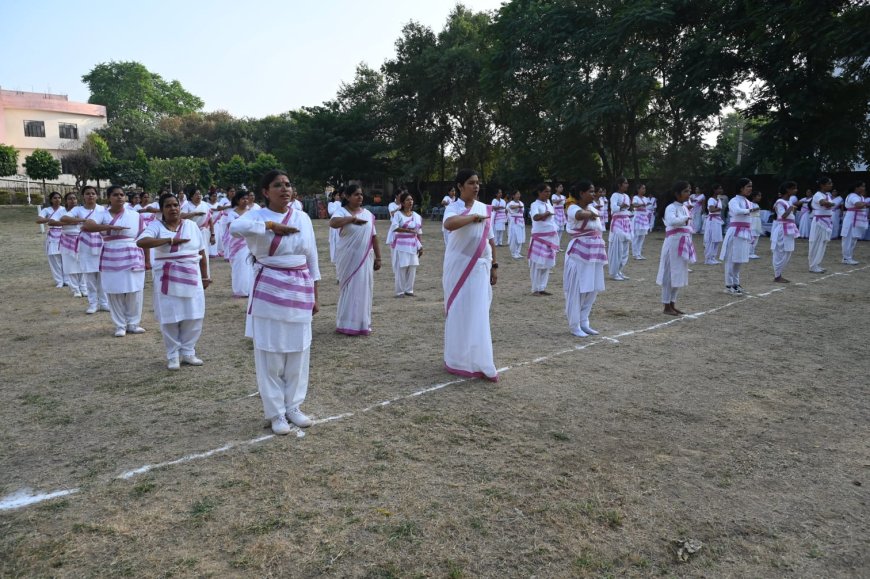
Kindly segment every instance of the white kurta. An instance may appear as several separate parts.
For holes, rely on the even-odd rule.
[[[175,323],[185,320],[202,319],[205,314],[205,301],[200,269],[200,250],[207,250],[207,246],[203,244],[201,233],[195,222],[186,219],[181,221],[180,231],[172,231],[166,228],[161,220],[154,221],[143,230],[137,239],[163,239],[176,237],[190,240],[186,243],[175,245],[164,245],[154,248],[152,268],[153,274],[153,308],[155,319],[162,324]],[[175,295],[167,278],[177,279],[180,275],[173,271],[173,267],[182,267],[193,272],[188,279],[193,284],[182,293],[191,295]]]
[[[60,255],[60,248],[59,246],[62,229],[60,226],[47,226],[47,234],[45,242],[45,255]],[[59,220],[65,210],[61,206],[56,210],[50,207],[45,207],[39,213],[40,217],[55,220]]]
[[[101,280],[102,286],[106,294],[119,294],[141,292],[144,287],[144,254],[140,248],[136,247],[135,240],[143,228],[142,221],[138,213],[126,209],[116,220],[110,211],[106,210],[98,215],[94,215],[92,219],[97,224],[106,225],[115,220],[115,225],[127,228],[123,230],[116,231],[104,236],[104,241],[100,261]],[[118,270],[115,264],[115,253],[119,252],[125,252],[129,255],[139,252],[142,256],[142,262],[134,265],[131,261],[128,268]]]
[[[335,212],[334,217],[355,217],[368,223],[361,225],[351,224],[341,227],[335,253],[335,260],[339,285],[339,296],[337,310],[336,331],[348,335],[367,335],[371,333],[371,319],[374,279],[374,256],[373,243],[376,232],[374,214],[363,208],[353,216],[344,206]]]
[[[490,219],[485,219],[478,223],[472,223],[451,232],[444,256],[442,281],[445,304],[444,363],[448,372],[467,377],[483,377],[496,381],[498,377],[493,357],[490,321],[490,309],[492,298],[492,287],[490,283],[492,252],[489,241],[493,236]],[[487,205],[475,200],[470,210],[460,201],[449,206],[445,212],[445,220],[456,215],[472,214],[487,216],[491,210]]]
[[[520,256],[522,247],[525,241],[525,220],[524,215],[525,205],[520,201],[511,201],[507,203],[508,233],[508,241],[512,257],[516,258]]]
[[[61,235],[60,252],[62,259],[64,274],[78,276],[83,272],[78,259],[78,240],[81,229],[81,224],[68,224],[61,227]],[[55,219],[59,220],[65,216],[75,217],[74,212],[77,206],[70,210],[63,209],[56,215]],[[78,292],[78,286],[74,289]],[[84,283],[80,279],[79,283]]]
[[[577,205],[571,205],[567,211],[566,231],[570,239],[567,246],[563,278],[563,288],[565,295],[566,303],[581,293],[605,291],[604,266],[606,262],[606,253],[605,244],[601,235],[605,229],[599,213],[593,204],[589,204],[587,209],[600,217],[596,220],[576,221],[576,214],[584,209]]]
[[[83,273],[95,273],[99,272],[99,260],[103,242],[101,234],[80,231],[78,246],[78,261]],[[96,221],[95,217],[107,210],[102,206],[96,205],[93,210],[80,206],[75,207],[70,216],[80,219],[92,219]]]
[[[784,217],[790,206],[787,200],[780,198],[774,204],[774,210],[776,217],[772,225],[770,241],[772,254],[772,259],[775,277],[780,277],[784,270],[790,258],[795,246],[795,238],[798,231],[793,212]]]
[[[335,246],[339,233],[338,229],[332,228],[330,226],[328,237],[330,262],[335,262]],[[341,201],[331,201],[327,207],[328,216],[331,220],[337,210],[341,208]]]
[[[253,282],[254,270],[248,245],[242,237],[230,235],[230,229],[233,222],[250,212],[239,214],[234,208],[225,212],[223,223],[225,234],[223,242],[223,250],[225,258],[231,262],[231,285],[233,293],[233,297],[240,298],[249,296],[250,289]]]
[[[751,233],[750,216],[751,202],[743,196],[737,195],[729,201],[728,207],[729,217],[729,226],[724,238],[720,253],[720,260],[735,263],[748,263],[751,247]]]
[[[812,221],[810,229],[808,254],[809,270],[819,270],[824,257],[827,245],[831,238],[832,230],[832,211],[830,207],[825,207],[820,204],[823,201],[831,202],[831,197],[829,193],[819,191],[814,194],[811,204],[812,212]]]
[[[687,247],[693,243],[692,239],[691,216],[687,208],[681,203],[673,202],[665,209],[664,222],[666,229],[666,236],[662,247],[656,283],[664,288],[679,288],[687,286],[689,278],[688,273],[690,263],[694,263],[694,248]],[[664,304],[675,300],[669,299]]]

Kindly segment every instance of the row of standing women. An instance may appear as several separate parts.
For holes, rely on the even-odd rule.
[[[307,389],[312,316],[319,310],[317,287],[320,275],[312,225],[307,215],[292,206],[292,189],[285,173],[276,170],[265,175],[260,187],[268,206],[244,210],[227,220],[223,248],[229,255],[241,241],[252,259],[246,261],[254,276],[243,290],[248,297],[245,335],[253,339],[257,381],[266,416],[277,434],[287,434],[293,424],[302,428],[314,422],[299,409]],[[97,268],[118,335],[143,332],[140,322],[146,250],[154,269],[154,314],[161,326],[170,370],[184,364],[201,365],[195,351],[204,315],[204,291],[210,283],[208,254],[215,228],[192,221],[198,211],[184,211],[173,195],[162,195],[157,203],[160,217],[146,224],[144,217],[125,208],[126,197],[119,187],[109,188],[110,208],[100,212],[94,191],[85,189],[85,207],[60,217],[55,210],[48,221],[66,227],[81,226],[81,231],[77,251],[101,244]],[[492,290],[498,279],[495,226],[500,220],[496,202],[488,206],[477,200],[480,184],[476,172],[464,169],[457,176],[458,199],[445,206],[443,224],[447,239],[442,280],[445,306],[444,365],[453,374],[497,380],[489,319]],[[604,290],[604,266],[624,279],[625,254],[611,255],[603,239],[608,209],[615,217],[617,236],[612,221],[610,250],[638,225],[647,232],[651,222],[631,220],[627,233],[620,223],[637,202],[625,195],[622,182],[608,203],[587,180],[573,186],[570,199],[553,202],[549,186],[541,186],[532,209],[532,237],[528,253],[533,292],[545,296],[548,277],[560,247],[561,230],[569,235],[562,283],[570,332],[579,337],[597,334],[589,318],[598,293]],[[350,186],[341,204],[330,206],[330,256],[336,267],[339,292],[335,331],[350,335],[370,334],[374,271],[380,269],[381,260],[374,216],[362,206],[362,194],[357,186]],[[676,306],[678,290],[688,284],[689,265],[695,261],[690,212],[686,205],[690,190],[688,182],[677,182],[672,189],[672,201],[663,212],[666,232],[657,275],[665,314],[681,315]],[[413,210],[413,198],[403,193],[394,209],[387,241],[392,248],[396,297],[413,296],[414,275],[422,248],[422,219]],[[753,239],[749,232],[751,182],[743,180],[729,206],[731,218],[720,255],[726,262],[726,286],[740,292],[739,265],[747,260]],[[777,201],[772,247],[779,278],[790,251],[787,238],[793,233],[793,208]],[[855,205],[855,233],[859,231],[861,205]],[[240,197],[233,207],[245,206]],[[88,287],[88,295],[101,295]]]

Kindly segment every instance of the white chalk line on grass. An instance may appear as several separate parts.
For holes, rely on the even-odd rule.
[[[756,295],[746,295],[740,299],[726,303],[704,311],[689,314],[637,330],[627,330],[611,336],[603,336],[548,355],[517,363],[513,366],[506,366],[497,370],[500,374],[518,368],[541,363],[560,356],[586,349],[599,344],[619,344],[619,338],[641,334],[667,327],[673,324],[694,321],[724,309],[756,299],[771,296],[788,288],[781,287]],[[153,464],[147,464],[135,469],[126,471],[107,480],[127,480],[154,470],[203,459],[241,447],[249,446],[275,438],[275,434],[268,434],[247,441],[227,443],[220,447],[208,451],[186,455],[174,460]],[[444,388],[473,380],[475,378],[460,378],[428,387],[373,404],[355,412],[347,412],[314,420],[314,425],[325,424],[350,418],[403,400],[407,400],[440,390]],[[82,489],[76,488],[65,489],[46,493],[34,493],[33,489],[26,488],[0,498],[0,511],[18,509],[45,501],[78,493]],[[838,276],[845,276],[868,269],[869,265],[846,272],[836,272],[812,280],[808,283],[814,283]],[[294,427],[293,431],[298,439],[305,436],[304,431]],[[796,283],[792,286],[806,286],[802,283]],[[257,396],[256,392],[245,397]]]

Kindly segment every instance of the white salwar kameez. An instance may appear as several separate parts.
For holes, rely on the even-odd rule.
[[[706,199],[704,194],[700,193],[698,194],[693,194],[689,197],[689,201],[691,208],[691,226],[694,233],[704,233],[703,222],[703,214],[704,204]]]
[[[452,231],[445,251],[442,280],[445,303],[444,361],[447,371],[461,376],[486,378],[493,381],[498,380],[493,354],[489,313],[492,299],[492,287],[490,283],[492,252],[489,241],[493,236],[490,219],[485,219],[478,223],[471,223]],[[444,217],[445,221],[452,216],[472,214],[488,216],[491,211],[490,207],[476,200],[469,210],[461,200],[450,205],[445,211]]]
[[[679,289],[688,285],[689,264],[696,262],[692,238],[691,216],[689,211],[682,203],[674,202],[667,206],[664,216],[664,224],[666,228],[666,233],[661,252],[656,282],[662,288],[661,295],[662,304],[671,304],[676,302]]]
[[[647,198],[639,195],[634,195],[632,202],[635,207],[633,219],[632,248],[632,254],[635,259],[642,259],[643,246],[647,235],[649,231],[649,215],[648,202]]]
[[[144,225],[139,214],[131,210],[123,210],[121,214],[114,216],[107,210],[93,216],[92,220],[99,225],[115,225],[126,229],[111,232],[103,237],[103,244],[100,260],[100,275],[102,287],[107,296],[111,318],[117,330],[133,330],[137,328],[141,320],[145,274],[144,269],[144,251],[135,245],[135,241]]]
[[[584,333],[589,329],[589,317],[598,293],[605,290],[604,266],[607,262],[607,255],[602,234],[605,228],[594,203],[590,203],[586,209],[599,217],[598,219],[576,220],[577,213],[585,210],[578,205],[571,205],[567,211],[566,231],[570,237],[566,251],[563,275],[563,290],[565,301],[565,310],[570,332],[577,334],[578,330]]]
[[[772,224],[770,241],[772,254],[772,262],[775,278],[781,277],[792,255],[795,245],[795,240],[798,230],[793,212],[786,217],[785,214],[790,206],[789,202],[781,198],[774,203],[776,218]]]
[[[624,275],[623,270],[628,261],[633,232],[632,213],[627,209],[623,209],[621,205],[631,206],[631,197],[624,193],[614,192],[610,199],[611,220],[608,244],[608,269],[610,277],[616,279],[622,279]]]
[[[233,237],[230,233],[231,224],[246,213],[241,214],[232,209],[227,211],[223,219],[225,234],[223,244],[224,257],[231,263],[231,285],[234,298],[248,298],[253,281],[254,271],[248,245],[242,237]]]
[[[416,272],[419,262],[418,252],[422,247],[421,237],[422,233],[422,217],[414,211],[408,217],[401,211],[396,211],[392,217],[390,230],[387,237],[387,243],[391,248],[391,263],[395,280],[395,296],[414,295],[414,287]],[[397,228],[411,229],[415,230],[416,234],[395,232]]]
[[[144,229],[137,239],[164,239],[168,238],[189,239],[184,243],[173,245],[164,245],[154,248],[153,277],[153,311],[162,333],[167,360],[176,360],[179,356],[195,357],[195,346],[201,334],[205,312],[205,302],[200,265],[201,258],[200,251],[207,251],[208,241],[204,241],[199,227],[194,221],[185,219],[180,221],[179,229],[175,231],[168,230],[161,220],[155,220]]]
[[[338,229],[330,227],[328,238],[330,262],[335,263],[335,247],[339,232]],[[328,203],[327,210],[329,220],[332,218],[337,210],[341,208],[341,201],[333,201]]]
[[[558,228],[555,218],[553,205],[548,201],[535,200],[531,205],[529,212],[532,221],[531,238],[527,253],[530,271],[531,283],[531,291],[535,293],[546,291],[550,273],[556,262],[556,255],[559,249],[558,240]],[[550,214],[545,218],[536,221],[535,216]]]
[[[832,199],[834,206],[832,209],[832,230],[831,239],[836,239],[841,236],[841,232],[842,210],[844,202],[844,198],[840,195],[838,195]]]
[[[494,239],[496,246],[500,246],[504,245],[504,235],[507,228],[507,213],[506,211],[507,203],[505,199],[500,199],[496,198],[491,201],[494,236]]]
[[[751,201],[752,211],[750,215],[750,229],[752,237],[751,244],[751,250],[750,259],[758,259],[756,252],[757,245],[763,233],[763,227],[760,212],[760,206]]]
[[[88,312],[94,312],[100,309],[109,311],[108,300],[102,286],[99,264],[103,241],[103,236],[98,233],[80,231],[78,241],[78,260],[87,289],[87,296],[89,304]],[[97,205],[92,209],[88,209],[82,206],[76,206],[70,214],[77,219],[93,219],[95,215],[99,215],[107,210],[103,206]]]
[[[521,251],[525,240],[525,229],[524,204],[520,201],[513,201],[507,202],[508,237],[509,248],[511,255],[514,259],[518,259],[522,257]]]
[[[740,286],[740,270],[743,264],[748,262],[751,248],[751,231],[750,218],[751,202],[741,195],[737,195],[728,202],[729,225],[726,232],[720,253],[720,258],[725,264],[725,282],[726,288],[732,288]]]
[[[203,246],[206,250],[206,265],[207,277],[211,278],[210,273],[209,247],[212,234],[211,221],[212,217],[211,208],[206,201],[201,201],[199,205],[195,205],[192,201],[187,201],[184,206],[179,209],[182,214],[189,213],[203,213],[203,215],[195,215],[188,218],[196,224],[203,241]]]
[[[566,215],[565,208],[566,196],[557,193],[553,193],[550,199],[553,209],[557,235],[557,245],[561,246],[561,236],[565,229],[566,221]]]
[[[53,280],[58,288],[62,287],[66,282],[63,269],[62,257],[60,251],[60,242],[62,231],[62,227],[58,226],[46,226],[47,232],[45,242],[45,254],[48,260],[50,270]],[[56,210],[51,207],[46,207],[40,211],[39,216],[46,219],[57,220],[63,215],[64,210],[61,206]]]
[[[362,225],[351,223],[340,228],[338,241],[336,245],[335,260],[339,285],[339,295],[336,318],[336,332],[348,335],[370,335],[371,327],[374,278],[374,255],[373,244],[376,234],[374,214],[363,208],[357,214],[351,214],[344,206],[335,212],[334,217],[344,218],[352,217],[368,222]]]
[[[811,230],[812,216],[810,209],[810,200],[803,198],[807,201],[802,204],[798,219],[799,231],[799,238],[809,238]]]
[[[710,265],[716,265],[720,262],[717,259],[719,249],[723,239],[723,222],[721,212],[721,202],[716,197],[712,197],[707,201],[708,213],[707,218],[704,222],[704,232],[705,264]]]
[[[853,192],[848,195],[845,201],[845,216],[843,220],[842,231],[842,253],[844,262],[854,261],[854,250],[858,240],[863,238],[868,228],[868,212],[867,208],[856,208],[856,204],[865,202],[864,198],[859,194]]]
[[[827,245],[831,238],[832,228],[832,213],[831,208],[821,206],[820,201],[831,201],[831,197],[829,193],[824,193],[819,191],[814,194],[812,202],[812,223],[810,231],[808,255],[809,269],[812,272],[818,272],[822,271],[821,264],[824,257]]]
[[[79,235],[81,231],[81,224],[67,224],[62,226],[60,246],[60,250],[64,275],[74,296],[79,297],[88,295],[87,287],[78,258],[78,247]],[[64,216],[74,217],[73,213],[78,206],[70,210],[62,209],[56,218],[58,221]]]
[[[231,235],[243,236],[257,261],[257,279],[252,288],[246,321],[246,336],[253,339],[255,363],[258,387],[266,419],[272,420],[298,408],[306,397],[308,386],[312,312],[314,301],[314,283],[320,279],[316,243],[310,218],[301,211],[292,210],[290,216],[264,208],[249,212],[229,225]],[[267,220],[299,229],[298,233],[277,237],[264,226]]]

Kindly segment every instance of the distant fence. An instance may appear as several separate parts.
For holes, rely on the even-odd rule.
[[[28,179],[18,179],[0,178],[0,205],[8,205],[12,204],[19,205],[39,205],[43,204],[44,200],[43,190],[41,182]],[[64,194],[70,191],[77,191],[76,186],[62,184],[46,183],[45,188],[46,194],[55,191]]]

